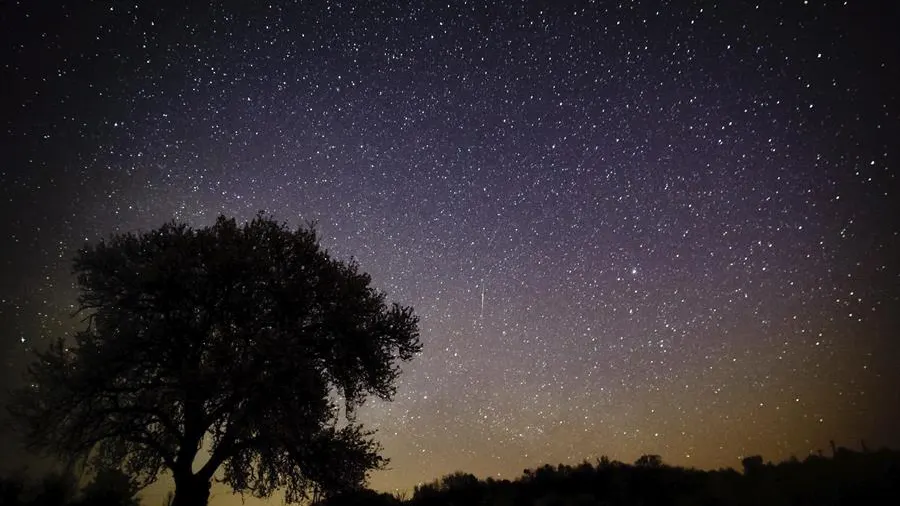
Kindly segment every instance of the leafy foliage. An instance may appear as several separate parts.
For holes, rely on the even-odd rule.
[[[354,411],[371,394],[388,401],[394,395],[401,362],[410,360],[420,349],[416,319],[411,308],[385,302],[385,295],[370,286],[371,278],[354,263],[337,261],[321,248],[313,226],[292,230],[264,215],[242,225],[221,216],[212,227],[197,229],[172,222],[150,232],[121,234],[79,251],[74,266],[80,291],[79,304],[88,325],[69,343],[61,338],[41,353],[29,370],[31,387],[20,391],[12,409],[31,445],[68,458],[88,458],[99,467],[121,466],[144,486],[168,469],[177,483],[174,504],[206,503],[213,474],[222,469],[222,480],[238,491],[266,498],[277,488],[285,488],[288,501],[302,500],[312,490],[327,494],[360,486],[369,471],[385,464],[371,433],[355,422]],[[194,458],[205,443],[211,456],[197,472],[193,471]],[[336,398],[342,398],[347,416],[342,418]]]

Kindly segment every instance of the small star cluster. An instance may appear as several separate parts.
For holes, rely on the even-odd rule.
[[[221,213],[246,219],[263,209],[293,224],[315,219],[328,249],[344,259],[354,255],[390,298],[417,308],[425,352],[407,367],[394,403],[369,403],[361,417],[378,430],[392,469],[374,474],[373,487],[400,490],[456,470],[508,478],[541,463],[576,462],[606,454],[625,461],[653,452],[671,463],[708,468],[738,465],[740,456],[761,453],[772,460],[826,448],[829,440],[897,445],[900,275],[897,177],[900,112],[897,7],[867,2],[589,2],[323,2],[8,3],[2,7],[2,111],[0,336],[5,383],[14,385],[29,348],[75,328],[69,260],[77,247],[115,231],[146,230],[173,218],[203,227]]]

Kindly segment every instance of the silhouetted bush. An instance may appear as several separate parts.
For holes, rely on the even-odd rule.
[[[79,490],[78,480],[73,474],[66,472],[56,472],[48,474],[37,480],[30,482],[22,475],[5,477],[0,477],[0,506],[139,506],[140,504],[136,496],[137,486],[127,475],[117,470],[104,470],[97,473],[90,482]]]
[[[358,505],[377,506],[400,506],[402,502],[390,494],[385,493],[381,493],[367,489],[360,489],[358,490],[346,491],[332,496],[326,499],[314,503],[315,506],[354,506]]]
[[[136,496],[139,488],[132,478],[119,471],[106,469],[99,472],[88,485],[82,489],[79,500],[75,503],[79,506],[141,506]]]

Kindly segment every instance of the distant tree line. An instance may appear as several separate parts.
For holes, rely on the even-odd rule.
[[[832,456],[811,455],[802,461],[794,458],[775,464],[756,456],[743,459],[743,472],[730,469],[707,471],[666,465],[658,455],[644,455],[631,465],[603,457],[593,463],[586,461],[578,465],[548,465],[535,469],[526,469],[520,478],[513,480],[479,479],[469,473],[457,472],[428,484],[417,486],[409,498],[366,490],[343,494],[318,503],[318,506],[520,506],[627,506],[648,505],[712,506],[867,505],[896,504],[900,496],[900,452],[884,449],[877,451],[852,451],[845,448],[834,448]]]
[[[480,479],[469,473],[457,472],[415,488],[411,494],[392,495],[363,488],[329,497],[313,506],[641,506],[648,505],[699,506],[778,506],[821,505],[826,506],[895,504],[900,496],[900,452],[888,449],[855,451],[834,446],[831,456],[811,455],[803,460],[793,458],[779,463],[765,462],[760,455],[743,458],[743,473],[730,468],[708,471],[666,465],[658,455],[643,455],[632,465],[602,457],[593,463],[585,461],[577,465],[547,465],[534,469],[527,469],[515,480]],[[22,475],[0,477],[0,506],[139,506],[135,480],[115,469],[99,471],[81,488],[73,473],[54,473],[30,482]],[[171,494],[163,503],[172,503]]]

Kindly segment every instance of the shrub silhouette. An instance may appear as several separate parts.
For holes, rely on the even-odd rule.
[[[91,482],[83,488],[76,504],[80,506],[141,506],[136,496],[139,488],[133,480],[121,471],[113,469],[103,469],[96,474]]]
[[[120,471],[107,469],[97,473],[90,482],[79,490],[77,478],[71,472],[52,472],[29,484],[24,475],[0,477],[0,506],[140,506],[136,497],[137,487],[133,480]]]

